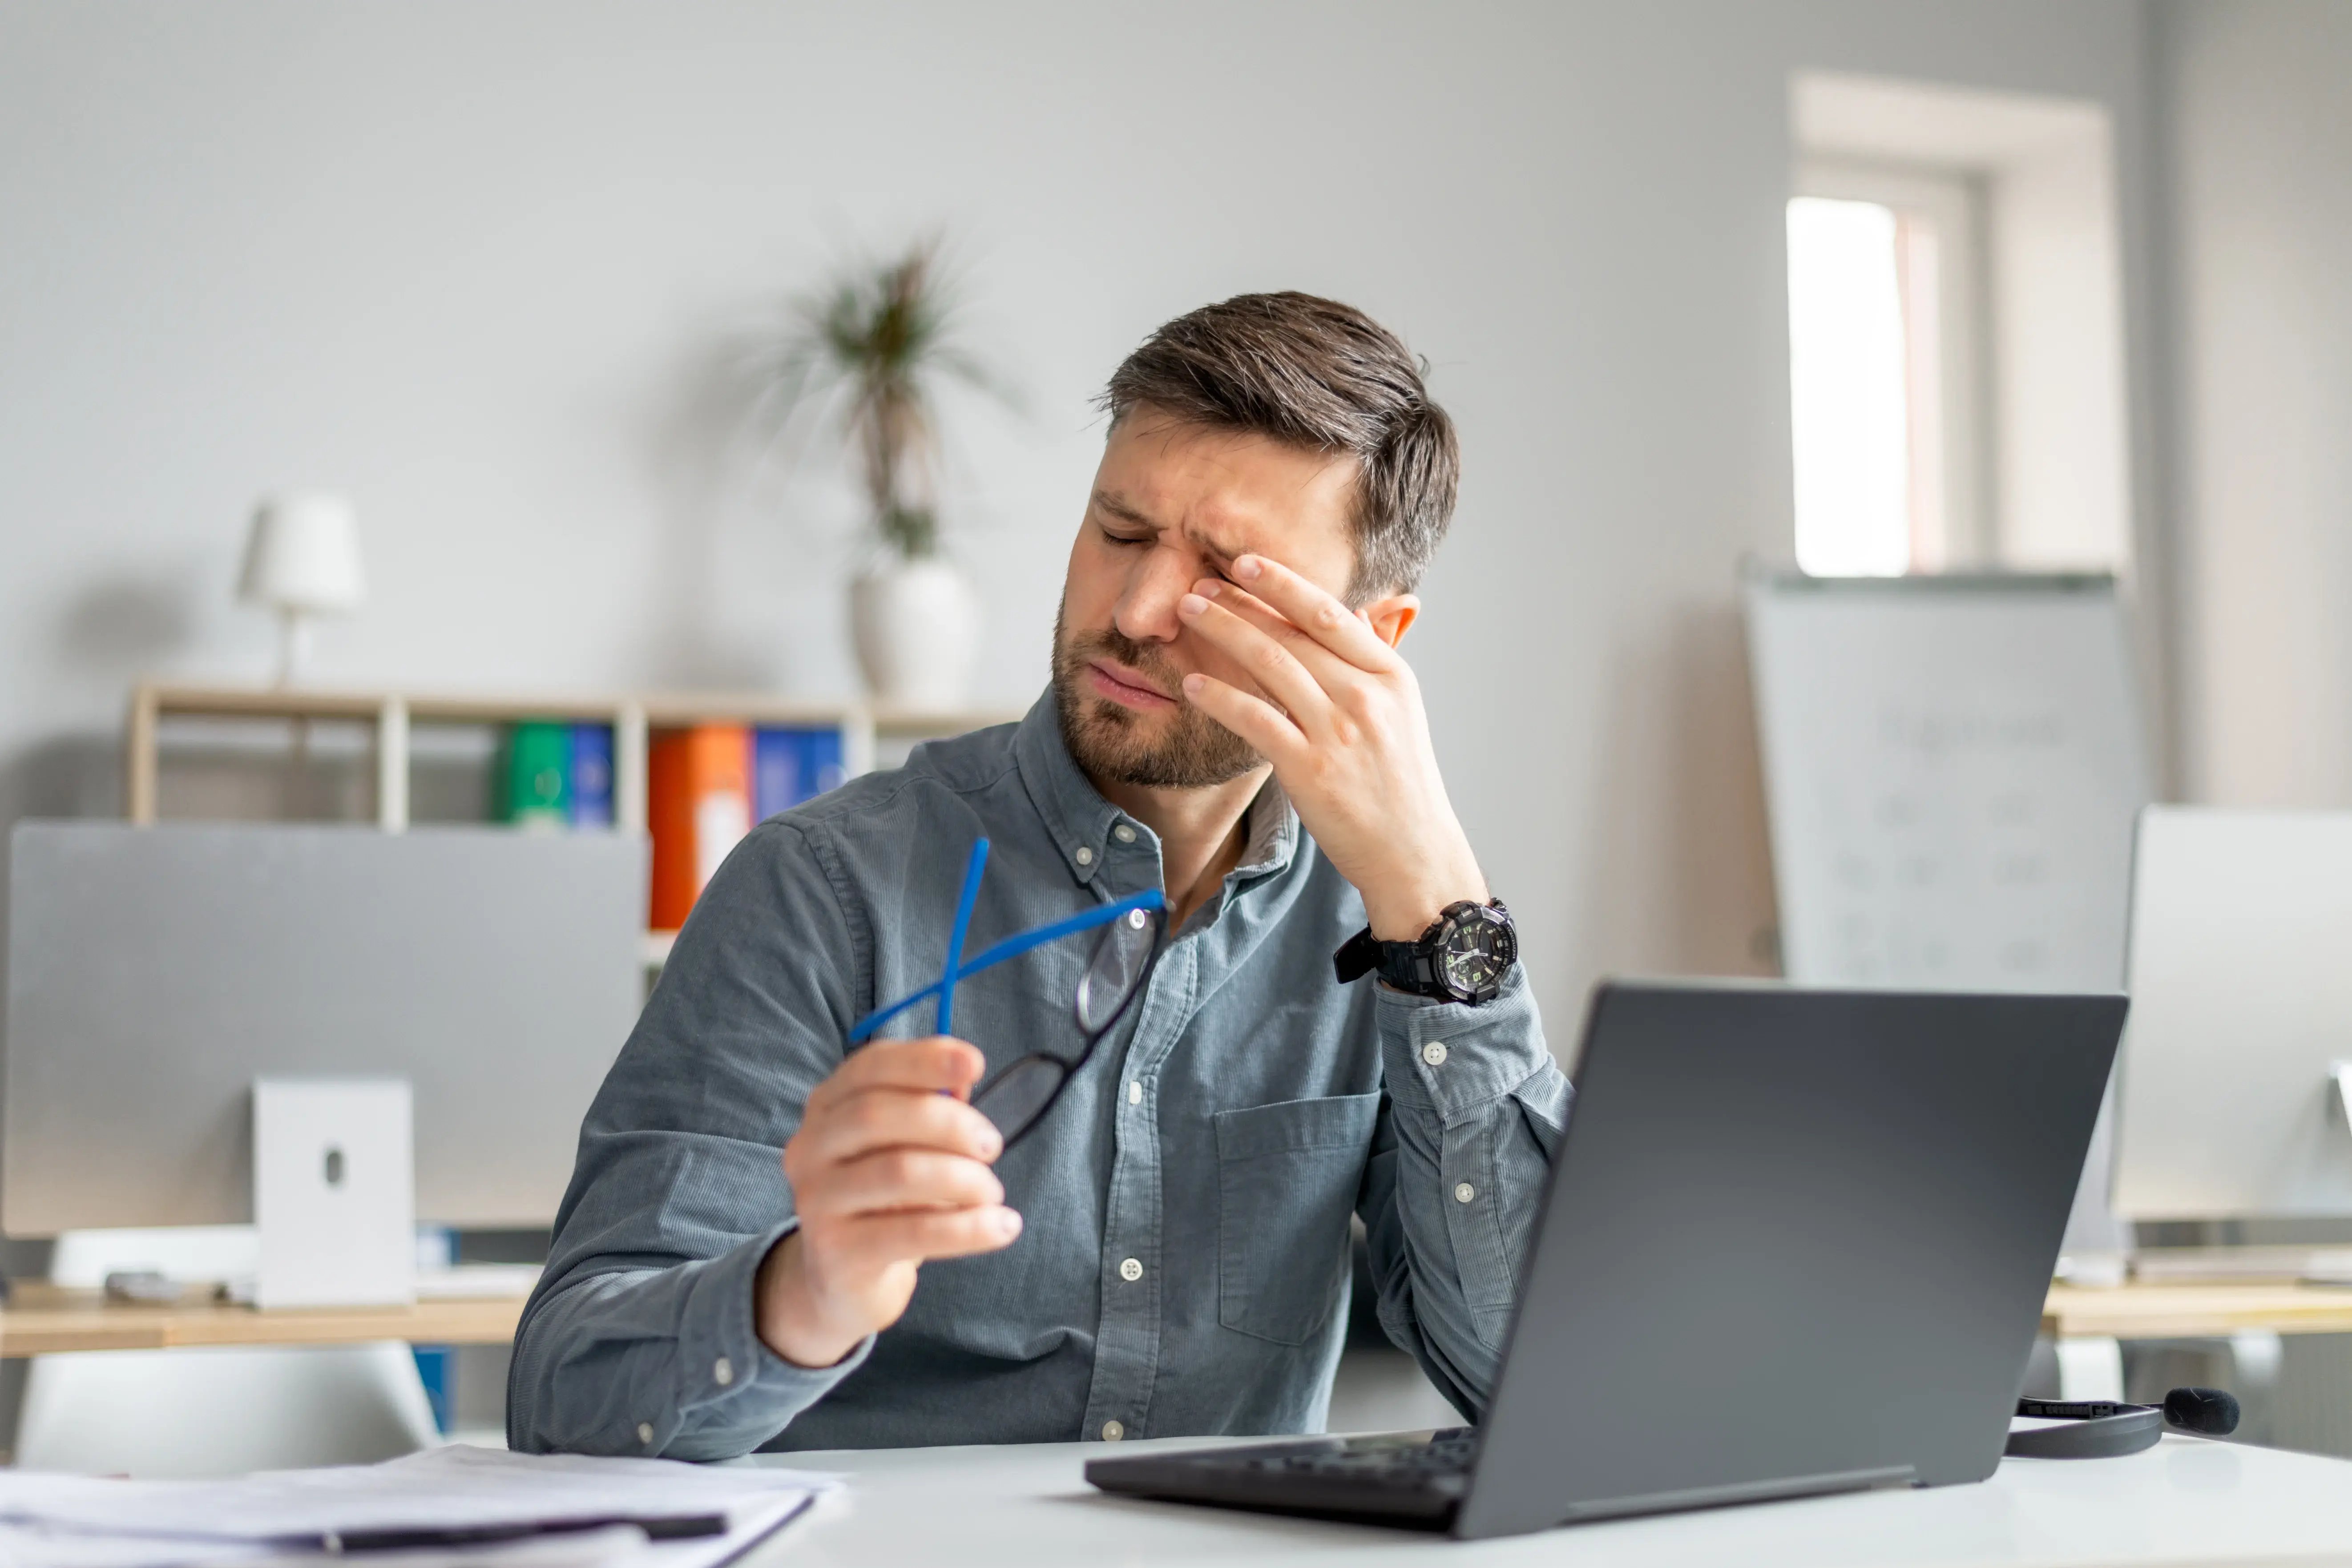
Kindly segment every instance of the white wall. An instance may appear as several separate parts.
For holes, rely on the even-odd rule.
[[[2326,0],[2205,0],[2160,11],[2172,202],[2181,554],[2186,611],[2182,687],[2188,784],[2193,798],[2245,805],[2352,806],[2352,8]]]
[[[993,625],[982,695],[1022,702],[1040,686],[1060,561],[1098,441],[1086,401],[1118,358],[1162,318],[1242,289],[1304,287],[1357,301],[1409,336],[1465,432],[1464,505],[1413,640],[1452,784],[1496,887],[1517,909],[1557,1041],[1567,1044],[1596,973],[1751,970],[1770,901],[1732,582],[1743,551],[1786,558],[1790,536],[1784,237],[1789,73],[1811,67],[2097,99],[2116,115],[2132,331],[2147,319],[2145,26],[2134,0],[1697,0],[1509,5],[584,4],[9,3],[0,5],[0,815],[107,806],[124,685],[142,670],[258,675],[268,629],[228,601],[244,512],[266,486],[341,486],[362,505],[377,601],[322,641],[321,674],[340,681],[548,687],[675,681],[844,690],[837,526],[814,545],[794,525],[847,503],[746,459],[715,371],[730,339],[844,248],[946,223],[967,258],[975,334],[1032,392],[1031,419],[963,418],[957,551],[986,586]],[[2154,403],[2134,363],[2135,429]]]

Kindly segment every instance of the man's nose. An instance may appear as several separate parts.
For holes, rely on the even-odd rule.
[[[1172,643],[1183,626],[1176,613],[1177,603],[1191,587],[1196,574],[1183,552],[1155,546],[1138,563],[1115,612],[1114,622],[1120,633],[1134,641]]]

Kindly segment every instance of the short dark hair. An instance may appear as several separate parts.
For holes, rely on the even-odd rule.
[[[1241,295],[1187,313],[1159,328],[1117,368],[1097,401],[1116,425],[1140,405],[1211,428],[1253,433],[1298,447],[1355,456],[1360,464],[1353,526],[1356,561],[1348,597],[1358,604],[1380,593],[1409,591],[1417,584],[1450,523],[1458,486],[1459,456],[1453,423],[1423,387],[1423,369],[1397,336],[1352,307],[1298,291]]]

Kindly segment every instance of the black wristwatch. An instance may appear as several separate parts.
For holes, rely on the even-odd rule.
[[[1380,942],[1368,927],[1344,943],[1333,956],[1338,979],[1344,985],[1376,971],[1386,984],[1411,994],[1475,1005],[1493,1000],[1500,992],[1503,979],[1519,955],[1516,930],[1508,911],[1498,899],[1482,906],[1464,900],[1447,907],[1416,942]]]

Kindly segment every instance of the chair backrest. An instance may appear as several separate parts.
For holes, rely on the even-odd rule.
[[[395,1341],[356,1345],[82,1352],[34,1357],[28,1368],[14,1458],[18,1468],[156,1477],[222,1476],[264,1469],[374,1462],[411,1453],[439,1441],[410,1347]]]

